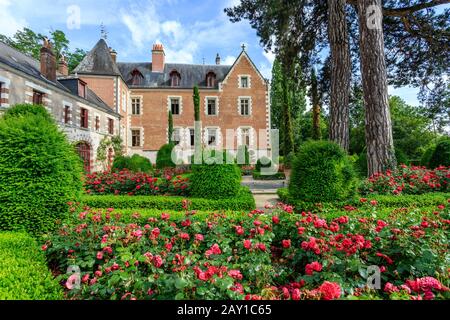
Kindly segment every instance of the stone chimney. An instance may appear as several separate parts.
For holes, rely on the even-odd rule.
[[[68,64],[64,55],[62,55],[58,65],[58,72],[64,76],[68,76],[69,74]]]
[[[153,45],[152,56],[152,72],[164,73],[165,61],[165,55],[164,48],[162,44],[155,44]]]
[[[112,58],[115,64],[116,62],[117,64],[117,53],[114,49],[110,48],[108,49],[110,49],[110,53]]]
[[[216,65],[220,65],[221,63],[221,58],[219,54],[217,54],[216,59]]]
[[[56,58],[52,50],[52,46],[50,42],[47,38],[44,38],[43,45],[43,46],[40,51],[40,68],[41,73],[44,77],[50,81],[55,82],[56,82],[56,71],[57,67]]]

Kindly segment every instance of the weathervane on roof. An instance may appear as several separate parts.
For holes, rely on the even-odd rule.
[[[101,28],[100,32],[101,30],[101,38],[105,40],[107,40],[108,36],[108,33],[104,24],[103,23],[102,21],[100,28]]]

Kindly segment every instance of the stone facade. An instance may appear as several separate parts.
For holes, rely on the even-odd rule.
[[[120,117],[115,111],[111,110],[101,103],[96,103],[72,93],[58,82],[54,82],[42,77],[43,78],[34,77],[32,73],[25,69],[14,68],[14,63],[20,63],[22,59],[27,62],[28,67],[33,71],[39,72],[39,62],[18,52],[14,52],[15,57],[7,56],[12,60],[8,64],[6,60],[0,59],[0,77],[1,95],[0,112],[16,104],[29,103],[33,103],[33,95],[37,92],[42,95],[42,103],[53,116],[60,127],[67,135],[69,140],[75,144],[84,143],[90,147],[89,160],[90,171],[98,170],[102,169],[101,164],[96,161],[96,157],[97,149],[102,139],[120,134],[119,130],[120,126]],[[87,110],[88,114],[87,128],[81,128],[81,109]],[[113,122],[113,132],[110,134],[110,118]],[[6,50],[1,42],[0,54]],[[12,52],[11,48],[7,49]]]

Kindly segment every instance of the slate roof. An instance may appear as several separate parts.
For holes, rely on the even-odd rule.
[[[86,56],[75,69],[73,73],[84,74],[109,75],[117,76],[121,75],[119,70],[114,62],[110,53],[110,50],[105,40],[101,38],[94,47]]]
[[[40,62],[37,60],[9,46],[2,42],[0,42],[0,62],[5,64],[12,68],[20,71],[36,79],[65,92],[69,95],[79,99],[84,100],[111,114],[118,116],[118,114],[113,110],[91,90],[88,87],[86,93],[86,98],[80,97],[77,92],[73,92],[63,85],[65,79],[73,79],[77,78],[72,76],[68,77],[64,77],[57,73],[58,78],[57,82],[48,81],[40,72]]]
[[[218,86],[218,82],[222,82],[230,70],[232,66],[218,65],[202,65],[186,64],[166,63],[163,73],[152,72],[152,63],[117,63],[118,67],[121,72],[123,78],[130,88],[140,87],[145,88],[159,87],[157,88],[171,87],[171,82],[170,75],[172,71],[176,71],[180,74],[181,79],[179,88],[193,88],[195,84],[201,87],[206,87],[206,77],[209,72],[214,72],[216,76],[216,87]],[[138,70],[144,77],[140,85],[132,85],[132,78],[131,74],[134,70]]]

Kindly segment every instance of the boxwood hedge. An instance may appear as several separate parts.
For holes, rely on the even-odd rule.
[[[34,239],[28,235],[23,233],[2,232],[0,235],[0,300],[59,300],[63,299],[62,287],[58,283],[47,268],[45,258]]]
[[[149,209],[170,210],[183,211],[182,201],[187,198],[170,196],[120,196],[108,195],[106,196],[82,196],[82,202],[83,204],[93,208],[104,208],[127,209]],[[251,210],[255,209],[255,200],[247,187],[241,187],[237,196],[229,199],[216,199],[188,198],[190,204],[189,209],[196,210]]]

